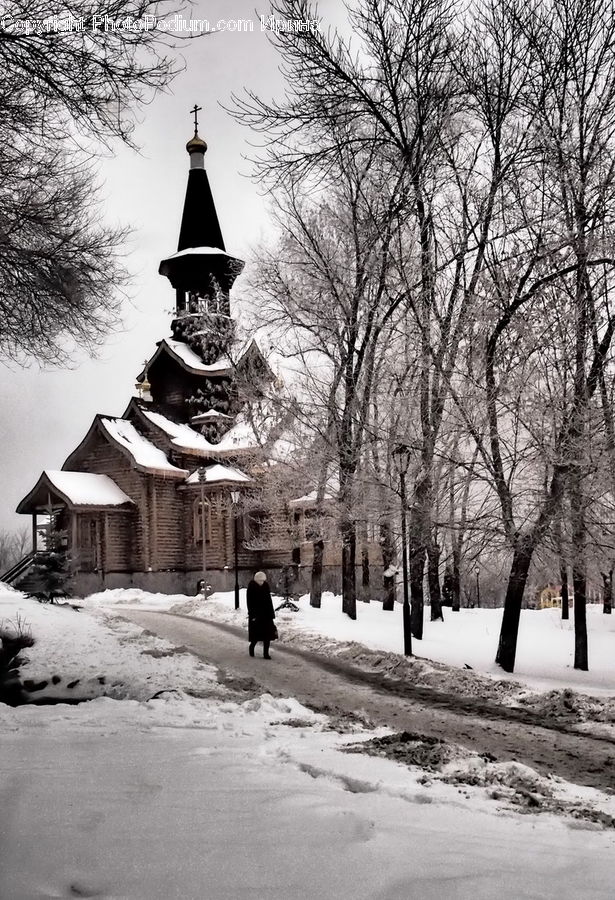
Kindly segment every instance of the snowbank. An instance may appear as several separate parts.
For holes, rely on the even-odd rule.
[[[445,622],[430,622],[427,607],[423,641],[413,641],[413,652],[418,658],[455,667],[454,677],[462,675],[458,670],[468,666],[473,671],[512,685],[515,690],[519,683],[532,690],[546,691],[568,687],[598,696],[615,695],[615,615],[605,616],[598,605],[590,605],[587,610],[590,672],[583,672],[573,669],[574,629],[572,620],[562,621],[560,610],[522,610],[515,672],[511,676],[503,671],[494,662],[503,610],[481,609],[462,609],[458,614],[445,609]],[[277,615],[282,639],[300,641],[316,650],[324,649],[329,642],[353,642],[369,649],[395,654],[403,653],[401,606],[397,604],[393,612],[383,612],[381,603],[359,603],[357,619],[353,622],[341,612],[341,598],[325,592],[320,610],[310,607],[307,595],[298,600],[299,611],[295,613],[282,610]],[[245,626],[245,590],[240,591],[240,611],[234,611],[234,592],[214,593],[205,602],[199,597],[170,596],[132,589],[107,591],[84,600],[87,606],[139,605],[145,608],[168,610]],[[441,668],[437,673],[441,682],[447,676]],[[458,686],[451,680],[453,690]]]
[[[26,623],[37,643],[19,655],[27,661],[20,669],[21,679],[42,686],[31,695],[34,699],[42,697],[68,697],[72,700],[102,696],[146,700],[171,684],[181,690],[208,693],[218,693],[216,670],[167,642],[154,637],[144,637],[142,629],[114,617],[106,623],[68,605],[42,604],[11,589],[6,590],[3,585],[0,589],[0,624],[12,629],[20,621]]]
[[[90,599],[91,612],[41,605],[14,591],[0,590],[0,619],[13,622],[18,614],[28,621],[37,640],[25,669],[32,674],[59,673],[63,683],[73,675],[106,693],[117,679],[127,687],[118,700],[105,695],[79,705],[0,707],[0,740],[3,748],[0,775],[0,896],[12,900],[83,896],[121,900],[238,899],[268,896],[269,900],[310,900],[315,896],[352,900],[389,900],[417,896],[424,900],[520,900],[527,897],[611,899],[613,831],[601,829],[615,811],[613,799],[541,778],[531,770],[511,764],[494,764],[458,748],[430,766],[416,766],[347,750],[357,743],[386,737],[386,732],[337,734],[325,719],[290,698],[253,696],[243,702],[216,682],[213,670],[143,631],[105,617],[100,598]],[[544,799],[543,809],[562,812],[566,803],[584,806],[582,818],[530,817],[511,811],[511,802],[526,795]],[[226,597],[207,602],[207,611],[239,621]],[[151,596],[131,596],[131,600],[157,605]]]

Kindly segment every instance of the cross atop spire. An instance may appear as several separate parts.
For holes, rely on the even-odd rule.
[[[194,136],[187,142],[186,149],[190,155],[190,165],[191,169],[195,168],[204,169],[204,154],[207,150],[207,143],[198,136],[198,113],[202,108],[196,102],[189,112],[194,118]]]
[[[198,128],[198,118],[197,113],[203,109],[195,103],[194,107],[189,111],[194,117],[194,135],[197,136]]]

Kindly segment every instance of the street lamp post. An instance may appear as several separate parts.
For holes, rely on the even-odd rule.
[[[203,600],[207,600],[207,569],[206,546],[206,526],[205,503],[205,494],[204,489],[206,481],[206,471],[205,467],[199,467],[197,471],[200,488],[201,522],[202,556],[202,590]]]
[[[476,588],[477,604],[477,608],[480,608],[480,586],[479,575],[480,571],[478,565],[475,570],[476,580]]]
[[[239,609],[239,589],[238,566],[238,524],[237,507],[240,496],[240,492],[236,490],[230,492],[230,495],[233,507],[234,529],[234,563],[235,573],[234,606],[236,610]]]
[[[410,448],[400,444],[393,449],[392,456],[397,469],[400,481],[402,548],[403,604],[403,629],[404,655],[411,656],[412,652],[411,622],[409,596],[408,572],[407,534],[406,511],[407,502],[406,497],[406,474],[410,459]]]

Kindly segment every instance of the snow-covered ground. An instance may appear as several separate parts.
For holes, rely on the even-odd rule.
[[[522,815],[509,803],[518,792],[583,807],[615,816],[615,800],[588,789],[578,789],[514,764],[493,764],[459,750],[438,775],[343,747],[385,736],[384,732],[333,732],[327,721],[292,700],[258,696],[242,701],[217,682],[214,669],[101,609],[121,601],[155,608],[204,602],[116,592],[89,598],[83,611],[44,606],[0,586],[0,620],[13,624],[20,615],[29,625],[38,643],[27,651],[21,677],[49,684],[40,691],[98,697],[77,705],[0,707],[0,899],[7,900],[74,897],[239,900],[243,898],[348,898],[369,900],[483,898],[611,898],[615,830],[591,821],[591,816]],[[305,628],[328,635],[326,621],[337,618],[324,607],[319,629],[313,623],[318,613],[302,607],[302,613],[279,615],[286,637]],[[245,612],[234,613],[227,595],[207,600],[203,614],[242,622]],[[380,612],[375,604],[358,610],[363,621]],[[479,787],[460,783],[467,772]]]
[[[457,613],[444,609],[445,621],[431,622],[426,608],[423,640],[413,642],[413,653],[419,657],[457,667],[470,666],[474,671],[506,681],[518,682],[535,691],[570,688],[598,696],[615,695],[615,615],[605,616],[600,605],[589,605],[587,609],[589,641],[589,672],[582,672],[573,668],[574,646],[574,627],[572,619],[563,622],[558,609],[522,610],[515,670],[510,676],[494,663],[502,616],[502,609],[463,609]],[[402,617],[400,604],[391,612],[383,612],[381,603],[359,603],[357,619],[353,621],[341,612],[341,598],[325,592],[320,610],[310,607],[308,596],[300,598],[298,612],[279,611],[278,626],[284,639],[294,640],[300,637],[316,649],[324,644],[321,639],[357,643],[371,649],[398,654],[403,651]],[[234,611],[234,593],[214,593],[204,602],[202,598],[147,593],[136,589],[104,591],[84,601],[89,608],[130,605],[151,609],[166,610],[243,625],[246,621],[245,590],[240,593],[240,611]]]

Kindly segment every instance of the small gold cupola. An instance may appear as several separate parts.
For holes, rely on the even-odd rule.
[[[148,360],[144,360],[144,366],[142,380],[137,380],[135,384],[135,388],[140,399],[146,401],[151,401],[151,385],[148,379]]]
[[[202,108],[195,103],[194,107],[190,111],[194,116],[194,136],[186,143],[186,149],[190,156],[190,168],[204,169],[204,155],[207,150],[207,144],[198,134],[198,123],[197,114]]]

